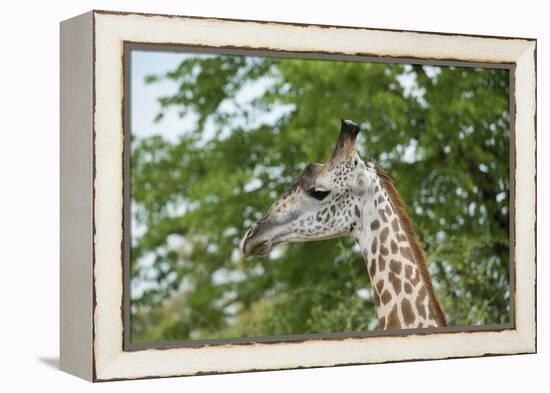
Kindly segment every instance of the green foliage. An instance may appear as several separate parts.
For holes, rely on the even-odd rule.
[[[451,324],[462,325],[509,322],[509,183],[508,179],[509,135],[509,75],[507,70],[450,67],[429,67],[344,61],[330,61],[227,56],[185,59],[175,71],[147,78],[150,84],[168,78],[181,86],[176,94],[159,98],[163,109],[176,108],[182,116],[193,114],[197,120],[192,131],[180,134],[176,144],[158,136],[133,141],[131,167],[134,231],[131,253],[132,295],[132,342],[138,342],[353,331],[378,328],[372,293],[363,259],[350,238],[281,246],[267,258],[240,258],[237,245],[248,226],[259,219],[308,162],[322,162],[329,157],[337,137],[340,117],[358,121],[362,129],[358,147],[364,159],[372,157],[385,167],[408,205],[420,239],[426,251],[435,286]]]

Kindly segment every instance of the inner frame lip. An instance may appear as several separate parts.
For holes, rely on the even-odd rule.
[[[200,348],[208,346],[245,345],[263,344],[298,343],[310,341],[328,341],[377,337],[403,337],[433,334],[450,334],[484,332],[499,332],[516,329],[516,316],[515,309],[516,295],[514,246],[509,247],[510,322],[500,324],[478,325],[458,325],[439,328],[423,328],[392,330],[380,330],[361,332],[346,332],[286,335],[282,336],[256,336],[225,339],[185,340],[145,343],[131,343],[131,287],[130,266],[131,216],[130,212],[131,198],[131,180],[130,167],[131,147],[130,143],[131,123],[131,52],[136,51],[232,55],[244,55],[264,57],[328,60],[339,60],[393,64],[429,65],[480,68],[505,69],[509,70],[509,177],[510,185],[509,190],[510,208],[509,233],[510,245],[515,238],[515,204],[516,184],[514,176],[516,161],[515,143],[516,139],[515,127],[516,93],[515,82],[516,62],[482,62],[453,59],[381,56],[360,53],[351,55],[344,53],[331,52],[278,50],[273,48],[224,46],[192,45],[179,43],[143,42],[123,40],[122,68],[123,96],[122,110],[123,128],[123,226],[122,255],[123,289],[121,310],[123,325],[123,337],[122,350],[129,352],[150,349],[163,350],[181,348]],[[502,40],[507,37],[494,37]],[[278,243],[272,242],[272,248]]]

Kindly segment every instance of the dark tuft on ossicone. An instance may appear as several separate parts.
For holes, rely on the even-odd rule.
[[[359,126],[354,122],[350,120],[347,120],[341,119],[341,133],[344,133],[349,134],[355,138],[358,134],[360,130]]]

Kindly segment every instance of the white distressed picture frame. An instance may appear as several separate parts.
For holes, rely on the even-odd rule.
[[[98,381],[327,366],[524,353],[536,353],[536,39],[488,37],[434,33],[204,18],[92,11],[61,23],[61,357],[61,369],[91,381]],[[513,91],[511,183],[515,191],[511,192],[513,238],[511,242],[513,261],[513,323],[509,328],[477,330],[445,329],[428,333],[402,331],[399,335],[383,335],[315,338],[264,342],[135,349],[126,349],[124,338],[124,172],[124,50],[127,43],[236,50],[290,53],[312,57],[335,55],[389,61],[434,63],[471,62],[509,66],[513,71]]]

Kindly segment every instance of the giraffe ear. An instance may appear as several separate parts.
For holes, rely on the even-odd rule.
[[[333,153],[333,159],[346,155],[350,153],[354,150],[357,136],[360,130],[359,126],[351,120],[347,120],[341,119],[341,125],[340,134],[335,149]]]

